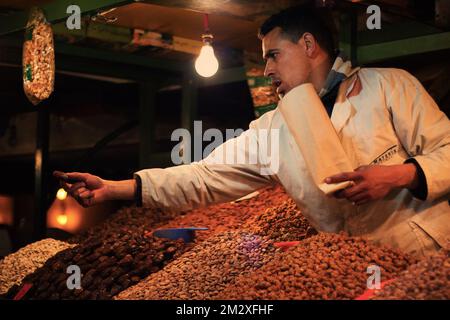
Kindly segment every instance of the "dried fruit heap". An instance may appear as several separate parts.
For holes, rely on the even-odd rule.
[[[253,233],[266,236],[276,241],[298,241],[310,237],[318,232],[313,228],[302,214],[293,200],[289,199],[277,206],[271,207],[264,212],[265,213],[255,215],[246,222],[243,228]]]
[[[124,230],[119,233],[111,236],[104,240],[89,239],[72,249],[63,251],[48,260],[43,267],[24,279],[22,283],[30,283],[34,285],[25,297],[29,299],[110,299],[116,294],[141,280],[153,272],[160,270],[170,261],[174,259],[187,248],[181,240],[175,241],[143,236],[143,232],[131,231]],[[71,265],[78,265],[82,273],[81,284],[82,289],[69,290],[67,286],[67,280],[69,276],[66,269]],[[19,287],[15,286],[8,293],[7,298],[13,298],[18,291]]]
[[[258,195],[249,199],[236,202],[226,203],[210,206],[206,208],[198,209],[187,212],[175,218],[162,226],[162,228],[167,228],[188,227],[192,226],[199,227],[208,227],[207,231],[197,232],[196,243],[200,242],[216,234],[228,231],[243,229],[242,225],[246,221],[264,213],[266,209],[274,206],[278,206],[289,199],[289,197],[280,185],[275,187],[270,187],[260,190]]]
[[[199,244],[159,272],[151,275],[146,279],[118,295],[117,299],[214,299],[226,285],[233,283],[235,278],[239,275],[248,275],[271,259],[275,251],[270,240],[264,237],[257,236],[243,232],[227,232],[215,236]]]
[[[340,234],[333,234],[323,233],[307,239],[285,252],[278,252],[270,262],[252,274],[238,277],[234,283],[223,290],[217,299],[354,299],[366,290],[368,276],[367,267],[374,264],[381,268],[381,281],[391,279],[416,260],[391,249],[376,246],[363,239],[350,237]]]
[[[151,229],[163,224],[178,215],[174,212],[166,212],[161,210],[155,209],[132,207],[124,207],[110,217],[104,222],[86,231],[71,238],[68,242],[73,243],[79,243],[84,241],[87,239],[106,239],[121,231],[124,228],[131,230],[135,229],[140,230],[143,228]]]
[[[405,271],[399,275],[399,277],[387,285],[373,297],[374,300],[389,299],[397,299],[408,300],[406,299],[420,300],[424,299],[435,300],[439,299],[446,300],[450,300],[450,249],[443,250],[425,259],[410,267]]]

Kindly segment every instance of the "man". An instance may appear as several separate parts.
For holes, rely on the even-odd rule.
[[[269,18],[260,29],[263,54],[266,64],[265,75],[271,77],[280,98],[301,84],[311,83],[321,98],[344,149],[356,169],[352,172],[344,172],[325,179],[326,184],[352,180],[352,186],[328,198],[317,187],[307,169],[302,155],[297,148],[280,112],[275,110],[250,123],[250,128],[237,138],[228,141],[214,150],[212,154],[200,162],[164,169],[148,169],[137,172],[134,179],[123,181],[107,181],[87,173],[54,174],[65,181],[63,186],[86,207],[106,200],[138,198],[144,206],[187,210],[195,207],[233,200],[270,184],[281,183],[314,227],[321,231],[330,232],[346,231],[351,235],[362,236],[417,255],[426,255],[446,245],[450,238],[450,208],[448,203],[450,188],[450,122],[416,79],[405,71],[394,69],[354,69],[342,57],[336,56],[330,31],[313,10],[295,6]],[[249,150],[239,149],[243,139],[255,139],[254,130],[279,129],[279,170],[268,175],[261,174],[262,158],[254,164],[226,164],[217,160],[217,155],[230,150],[248,155]]]

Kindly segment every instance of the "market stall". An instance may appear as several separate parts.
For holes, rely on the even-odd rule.
[[[358,125],[346,119],[364,110],[351,107],[359,101],[358,94],[369,81],[346,69],[345,77],[357,80],[335,94],[336,106],[348,111],[340,118],[325,108],[327,103],[312,84],[304,84],[283,95],[281,80],[268,76],[257,36],[258,26],[273,13],[304,1],[106,1],[0,1],[0,87],[0,100],[6,100],[0,134],[0,169],[5,182],[1,187],[0,225],[5,227],[15,248],[0,258],[0,300],[398,300],[450,300],[450,248],[449,235],[416,219],[409,224],[423,245],[422,251],[402,250],[397,240],[373,239],[365,222],[376,218],[363,216],[364,204],[329,198],[359,182],[350,180],[330,186],[324,178],[359,167],[361,145],[343,140]],[[366,28],[368,1],[312,1],[316,7],[332,9],[331,20],[339,25],[334,35],[340,50],[356,65],[406,68],[423,84],[442,109],[441,121],[450,110],[449,65],[450,44],[449,5],[439,0],[426,5],[405,1],[376,1],[383,9],[385,28],[371,33]],[[301,189],[292,181],[298,176],[256,175],[252,166],[247,171],[238,166],[229,171],[209,161],[204,168],[205,145],[224,132],[246,126],[253,120],[286,122],[281,131],[285,155],[298,157],[288,165],[280,160],[282,169],[298,173],[312,187]],[[372,126],[385,132],[393,128],[376,122],[361,129],[368,150],[385,138],[372,139],[367,132]],[[396,158],[400,146],[393,146],[370,162],[372,166]],[[449,195],[444,192],[429,202],[444,208],[440,217],[448,213]],[[428,201],[415,194],[403,201],[420,211],[429,209],[418,201]],[[431,164],[413,176],[418,179],[438,178]],[[388,210],[406,212],[406,207],[390,205],[375,207],[383,218]],[[431,193],[447,187],[444,178],[428,186]],[[121,196],[100,198],[105,185]],[[187,168],[191,165],[193,169],[176,174],[161,168]],[[397,193],[386,193],[380,203],[391,201]],[[445,234],[426,244],[427,234]],[[78,173],[89,171],[108,178],[103,179]],[[417,114],[400,108],[405,119]],[[343,91],[349,91],[345,99],[336,98]],[[420,156],[426,156],[435,149],[426,149]],[[156,171],[137,174],[147,167]],[[200,208],[182,210],[183,205]],[[316,193],[327,199],[318,202]],[[301,102],[310,108],[299,110]],[[88,201],[102,199],[95,206]],[[425,249],[439,248],[431,254]],[[311,199],[313,206],[303,205]]]

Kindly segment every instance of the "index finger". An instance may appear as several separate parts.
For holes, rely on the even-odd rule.
[[[66,174],[68,178],[69,182],[86,182],[86,174],[76,172],[72,172],[70,173],[66,173]]]
[[[59,171],[54,171],[53,174],[53,176],[68,183],[85,182],[86,182],[86,178],[84,174],[76,172],[67,173]]]
[[[76,180],[70,179],[66,173],[59,171],[54,171],[53,174],[54,177],[58,179],[61,187],[68,187],[68,184],[72,184],[76,182],[78,182],[78,180]]]
[[[60,179],[65,180],[69,179],[68,178],[67,174],[61,171],[54,171],[53,174],[54,177]]]

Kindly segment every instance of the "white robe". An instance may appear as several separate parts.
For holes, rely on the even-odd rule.
[[[414,157],[420,165],[426,177],[428,195],[425,201],[414,198],[408,189],[393,190],[386,198],[360,206],[354,206],[345,199],[336,199],[325,196],[315,184],[306,167],[302,156],[279,111],[275,109],[250,123],[250,128],[238,137],[227,141],[216,149],[204,160],[190,164],[163,169],[148,169],[137,172],[142,182],[142,197],[144,206],[184,210],[237,199],[255,190],[276,182],[281,183],[314,227],[320,231],[331,232],[347,231],[350,235],[364,236],[374,241],[386,244],[414,254],[425,255],[450,243],[450,207],[448,201],[450,197],[450,121],[425,90],[418,80],[405,71],[397,69],[363,68],[341,83],[331,119],[344,149],[354,167],[371,164],[389,165],[402,164],[406,159]],[[253,164],[221,164],[219,155],[224,152],[243,153],[248,156],[249,150],[242,148],[242,139],[252,139],[259,143],[260,136],[254,132],[261,130],[279,129],[279,168],[272,175],[261,174],[262,163],[268,163],[263,154],[257,154],[258,162]],[[274,142],[268,137],[269,147]]]

